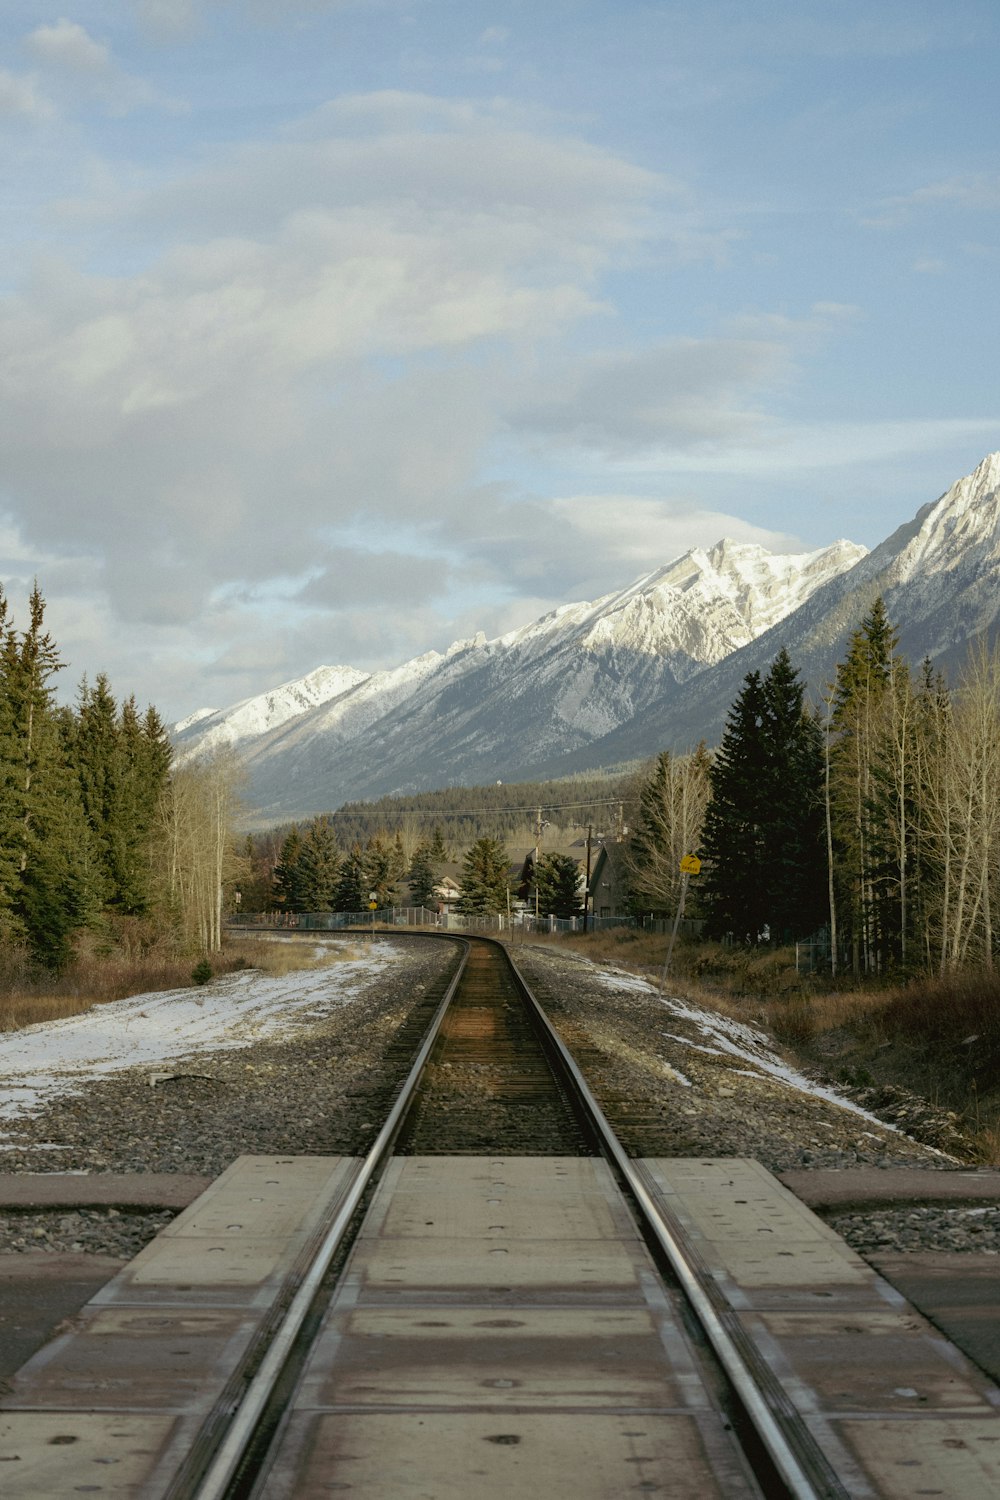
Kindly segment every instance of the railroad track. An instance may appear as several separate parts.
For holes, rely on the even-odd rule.
[[[293,1500],[342,1490],[379,1497],[508,1493],[526,1478],[514,1449],[553,1445],[577,1470],[548,1482],[552,1495],[652,1494],[790,1497],[803,1500],[931,1493],[930,1489],[881,1489],[865,1434],[833,1419],[790,1362],[816,1360],[817,1328],[851,1361],[850,1320],[914,1352],[913,1327],[889,1327],[882,1293],[868,1307],[871,1274],[821,1226],[803,1228],[782,1188],[768,1199],[761,1170],[714,1163],[633,1162],[614,1135],[589,1087],[500,944],[471,939],[366,1156],[314,1170],[293,1252],[238,1305],[258,1308],[238,1340],[238,1356],[210,1397],[147,1443],[152,1457],[137,1479],[113,1492],[162,1500]],[[165,1323],[204,1311],[211,1298],[198,1278],[213,1253],[239,1260],[239,1202],[282,1202],[282,1174],[305,1170],[300,1163],[249,1159],[257,1191],[188,1212],[202,1259],[185,1261],[179,1239],[168,1247],[169,1272],[155,1270],[155,1243],[123,1273],[123,1288],[105,1304],[109,1313],[166,1308]],[[910,1423],[913,1440],[931,1435],[944,1455],[1000,1439],[996,1403],[949,1367],[948,1429]],[[0,1415],[72,1409],[51,1357],[22,1381]],[[785,1325],[773,1313],[778,1261],[746,1260],[745,1240],[777,1235],[771,1251],[789,1257]],[[215,1284],[229,1287],[219,1306],[237,1306],[240,1270],[228,1279],[221,1258]],[[4,1465],[5,1495],[50,1494],[43,1488],[17,1490],[17,1472]],[[976,1483],[961,1477],[939,1493],[974,1500]],[[73,1464],[51,1500],[80,1491]],[[890,1422],[912,1417],[899,1385]],[[449,1437],[463,1456],[441,1469],[441,1451]],[[386,1464],[386,1444],[400,1444],[401,1457]],[[610,1480],[602,1465],[615,1463],[623,1479]],[[847,1327],[822,1324],[831,1309]],[[558,1350],[555,1373],[539,1369]],[[690,1483],[670,1469],[690,1465]]]

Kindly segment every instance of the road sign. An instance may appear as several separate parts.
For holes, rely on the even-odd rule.
[[[369,909],[373,911],[377,909],[377,901],[369,901]]]
[[[701,861],[696,855],[684,855],[680,863],[680,870],[684,873],[692,875],[697,875],[701,867]]]

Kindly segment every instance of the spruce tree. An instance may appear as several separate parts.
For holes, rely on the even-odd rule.
[[[365,853],[360,844],[356,842],[351,847],[342,863],[336,896],[336,911],[359,912],[367,909],[369,902],[369,892],[372,888],[369,883],[367,863]]]
[[[709,775],[713,794],[705,818],[703,842],[705,857],[703,888],[710,931],[717,935],[731,933],[753,943],[766,934],[773,942],[804,936],[823,921],[825,899],[822,836],[823,742],[816,722],[803,708],[803,688],[785,650],[781,651],[763,682],[757,672],[750,673],[730,713],[723,739]]]
[[[397,880],[402,873],[395,847],[380,835],[376,835],[367,841],[365,852],[365,869],[369,883],[364,905],[368,906],[372,893],[379,909],[395,905],[397,895]]]
[[[506,912],[508,904],[508,883],[509,863],[506,851],[501,841],[483,836],[475,842],[467,852],[463,864],[460,895],[454,908],[463,915],[483,917]]]
[[[570,856],[556,852],[548,852],[540,856],[535,876],[539,914],[546,917],[552,915],[561,918],[571,918],[579,915],[583,909],[583,898],[581,888],[581,874],[578,862]]]
[[[422,844],[415,851],[409,872],[409,883],[412,902],[416,906],[434,908],[437,900],[435,889],[437,882],[437,875],[431,855],[431,849]]]
[[[279,907],[287,912],[299,912],[303,910],[301,890],[301,865],[303,841],[297,825],[293,825],[282,844],[278,863],[275,867],[273,877],[275,899]]]
[[[297,863],[296,898],[301,904],[295,909],[305,911],[329,911],[334,909],[338,893],[341,859],[332,825],[327,815],[313,819],[303,838]]]

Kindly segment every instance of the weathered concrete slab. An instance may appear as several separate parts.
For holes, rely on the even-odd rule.
[[[238,1160],[198,1199],[132,1260],[101,1299],[127,1303],[142,1296],[159,1298],[170,1288],[172,1297],[218,1304],[215,1293],[231,1292],[230,1302],[268,1300],[284,1280],[302,1247],[330,1207],[345,1192],[356,1166],[350,1158],[307,1158],[245,1157]]]
[[[799,1169],[778,1174],[779,1179],[796,1197],[813,1209],[847,1211],[894,1204],[974,1204],[1000,1201],[1000,1171],[984,1168],[949,1170],[859,1167],[847,1169]]]
[[[349,1493],[398,1500],[509,1500],[513,1497],[550,1497],[554,1500],[603,1500],[628,1494],[654,1494],[658,1500],[732,1500],[749,1492],[736,1473],[721,1483],[709,1460],[697,1421],[689,1416],[641,1413],[633,1415],[441,1412],[383,1414],[371,1412],[304,1417],[292,1434],[297,1454],[270,1475],[263,1500],[327,1500],[332,1481]]]
[[[576,1500],[649,1491],[659,1495],[748,1497],[758,1493],[700,1376],[695,1353],[603,1162],[591,1159],[431,1157],[396,1160],[376,1193],[299,1390],[288,1452],[268,1480],[267,1497],[311,1497],[338,1488],[391,1497],[548,1495]]]
[[[871,1263],[904,1297],[963,1351],[994,1380],[1000,1382],[1000,1257],[965,1253],[915,1253],[911,1254],[880,1254],[871,1257]]]
[[[165,1493],[172,1476],[231,1375],[235,1361],[254,1336],[290,1268],[324,1218],[340,1200],[357,1166],[350,1158],[265,1158],[239,1160],[171,1228],[131,1261],[80,1310],[65,1333],[37,1352],[17,1374],[0,1415],[0,1484],[5,1500],[57,1500],[87,1491],[147,1500]]]
[[[140,1495],[166,1448],[176,1421],[168,1416],[105,1415],[84,1413],[0,1412],[0,1466],[7,1500],[57,1500],[77,1494],[90,1493],[122,1497]]]
[[[522,1309],[517,1316],[494,1316],[487,1307],[455,1309],[441,1315],[366,1309],[332,1318],[328,1330],[328,1363],[310,1385],[304,1400],[321,1407],[372,1406],[502,1408],[510,1407],[622,1409],[676,1407],[685,1403],[666,1358],[655,1318],[645,1309],[591,1309],[584,1307],[571,1310]]]
[[[222,1386],[252,1337],[257,1322],[244,1310],[113,1308],[88,1308],[13,1381],[10,1393],[3,1397],[4,1410],[31,1409],[82,1411],[162,1410],[175,1412],[202,1411]]]
[[[649,1182],[677,1217],[714,1275],[743,1289],[770,1287],[865,1286],[872,1280],[872,1273],[862,1259],[754,1160],[701,1160],[647,1159],[641,1165]]]
[[[82,1253],[0,1253],[0,1391],[5,1381],[53,1337],[64,1321],[72,1317],[115,1276],[125,1262],[113,1258]]]
[[[913,1500],[919,1496],[937,1496],[952,1500],[995,1500],[1000,1491],[1000,1422],[995,1418],[964,1418],[944,1419],[932,1417],[914,1421],[844,1421],[837,1429],[859,1457],[877,1486],[876,1494],[887,1500]]]
[[[49,1174],[0,1174],[0,1211],[5,1209],[110,1207],[137,1210],[184,1209],[210,1186],[212,1179],[188,1174],[91,1174],[53,1173]]]
[[[725,1160],[681,1163],[667,1159],[643,1162],[644,1176],[682,1225],[690,1226],[705,1264],[768,1366],[807,1423],[850,1494],[858,1500],[909,1500],[918,1495],[938,1495],[952,1500],[980,1500],[1000,1494],[1000,1391],[867,1264],[846,1247],[804,1204],[789,1200],[790,1192],[755,1163]],[[767,1240],[770,1225],[782,1226],[771,1264],[792,1270],[786,1289],[767,1271],[760,1275],[757,1249],[740,1244],[741,1229],[751,1241]],[[811,1283],[800,1274],[811,1262],[818,1271]]]

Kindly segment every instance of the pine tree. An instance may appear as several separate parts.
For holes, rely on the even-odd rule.
[[[430,848],[421,845],[415,852],[410,866],[409,879],[411,898],[414,905],[430,909],[436,906],[437,900],[435,889],[437,882],[437,876]]]
[[[501,841],[483,836],[473,844],[464,857],[461,892],[454,909],[465,915],[483,917],[506,912],[508,905],[508,880],[509,864],[506,851]]]
[[[559,918],[571,918],[579,915],[583,908],[583,897],[581,887],[581,872],[578,862],[570,856],[556,852],[547,852],[540,856],[535,874],[539,915],[547,917],[553,915]]]
[[[757,672],[749,674],[730,714],[723,740],[709,775],[713,794],[705,818],[703,844],[706,860],[703,886],[710,931],[720,935],[730,931],[754,943],[765,933],[775,942],[805,935],[822,922],[825,905],[822,846],[823,810],[823,762],[821,733],[814,719],[803,710],[803,690],[786,651],[781,651],[763,682]]]
[[[364,851],[359,843],[354,843],[343,860],[336,896],[336,911],[358,912],[368,909],[370,888],[367,863]]]
[[[759,672],[754,671],[744,679],[744,686],[731,708],[723,737],[710,772],[711,796],[704,823],[703,844],[706,862],[702,872],[709,931],[718,936],[731,932],[754,943],[769,921],[764,875],[766,855],[763,828],[767,815],[767,754],[763,731],[767,711]]]
[[[303,841],[297,825],[293,825],[282,844],[278,863],[275,867],[273,877],[275,899],[279,907],[286,912],[299,912],[307,909],[302,905],[301,882],[301,866]]]
[[[379,834],[368,840],[365,851],[365,868],[369,884],[364,905],[373,899],[381,910],[395,905],[397,895],[397,880],[402,873],[395,848]]]
[[[328,817],[322,816],[312,820],[302,841],[296,871],[296,899],[300,904],[294,909],[305,911],[329,911],[334,909],[338,891],[341,859],[333,829]]]
[[[834,889],[838,926],[851,946],[853,967],[857,973],[873,973],[884,967],[890,956],[892,919],[888,917],[881,881],[882,854],[878,848],[880,834],[875,810],[880,794],[875,773],[886,750],[885,735],[886,698],[893,684],[897,638],[879,597],[850,638],[845,659],[838,665],[833,693],[830,803],[835,874]]]

